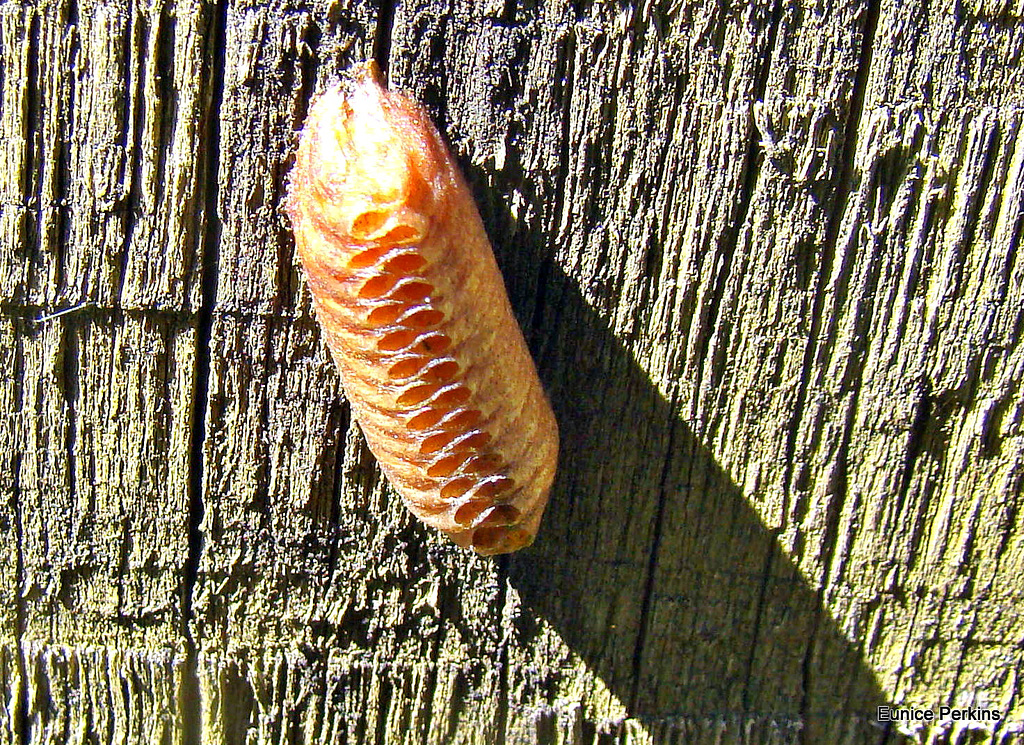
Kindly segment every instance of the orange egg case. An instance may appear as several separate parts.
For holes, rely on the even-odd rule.
[[[387,90],[374,63],[357,68],[349,86],[335,85],[314,101],[301,134],[286,205],[321,329],[337,366],[354,415],[387,478],[409,508],[423,522],[446,533],[456,543],[485,555],[508,553],[529,545],[535,538],[555,474],[558,450],[557,424],[509,302],[495,258],[469,189],[423,107],[403,94]]]

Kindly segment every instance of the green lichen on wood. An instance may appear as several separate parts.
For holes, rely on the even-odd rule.
[[[377,35],[377,10],[360,4],[135,6],[127,2],[0,5],[0,531],[0,741],[577,743],[605,736],[618,742],[860,742],[881,732],[869,722],[878,704],[994,706],[1005,716],[989,740],[1009,742],[1019,720],[1022,465],[1021,340],[1024,277],[1017,257],[1024,224],[1024,26],[1012,4],[691,4],[553,6],[398,4],[387,35]],[[344,403],[301,282],[280,201],[295,133],[313,91],[373,49],[387,50],[390,81],[426,101],[467,173],[563,431],[562,472],[536,546],[499,563],[466,555],[421,529],[382,482]],[[958,725],[936,725],[921,737],[956,737]]]

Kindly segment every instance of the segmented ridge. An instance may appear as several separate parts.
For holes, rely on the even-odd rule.
[[[436,288],[420,274],[429,262],[412,246],[375,245],[350,257],[348,268],[355,271],[372,270],[355,294],[373,306],[366,314],[366,324],[383,332],[374,345],[389,380],[403,385],[396,401],[405,428],[419,437],[418,464],[435,483],[440,499],[448,506],[458,505],[452,518],[462,527],[478,529],[484,549],[503,534],[490,529],[516,524],[522,516],[515,506],[497,501],[510,496],[516,482],[499,472],[507,465],[501,456],[487,448],[493,436],[482,428],[482,412],[467,405],[473,393],[457,379],[462,371],[458,361],[447,354],[453,342],[441,329],[447,316],[430,301]]]

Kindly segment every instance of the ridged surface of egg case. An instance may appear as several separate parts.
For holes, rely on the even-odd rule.
[[[336,363],[354,415],[390,483],[420,519],[481,554],[507,553],[531,544],[536,534],[556,469],[558,445],[557,426],[521,332],[515,321],[494,256],[470,193],[453,160],[422,107],[404,95],[386,90],[373,63],[364,66],[347,91],[336,85],[315,100],[303,129],[290,183],[287,208],[321,327]]]

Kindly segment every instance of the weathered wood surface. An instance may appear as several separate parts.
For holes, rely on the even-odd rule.
[[[900,734],[871,722],[879,703],[992,705],[1004,718],[974,731],[975,739],[1009,742],[1020,727],[1024,582],[1022,391],[1024,294],[1024,8],[1017,2],[529,3],[105,3],[57,1],[0,4],[0,603],[0,743],[529,742],[886,742]],[[376,54],[393,82],[424,100],[467,171],[563,431],[562,470],[536,546],[499,561],[471,557],[412,521],[380,478],[348,411],[315,326],[280,203],[296,132],[311,97],[352,62]],[[967,737],[962,723],[919,730],[938,740]]]

